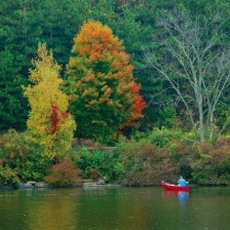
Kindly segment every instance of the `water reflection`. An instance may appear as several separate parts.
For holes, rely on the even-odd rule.
[[[182,201],[186,201],[188,199],[189,195],[189,193],[187,192],[178,192],[178,200]]]
[[[162,190],[162,193],[165,198],[168,196],[177,196],[179,201],[185,201],[189,198],[189,194],[188,192],[172,191],[166,190]]]
[[[7,191],[10,193],[14,193],[14,195],[8,196],[8,199],[1,199],[0,204],[0,221],[1,225],[0,229],[9,230],[23,229],[24,230],[39,230],[43,229],[48,230],[74,229],[75,226],[77,226],[78,217],[78,197],[79,193],[75,193],[73,200],[69,190],[31,190],[26,190]]]
[[[21,191],[23,190],[3,191],[0,190],[0,229],[9,230],[39,230],[43,229],[48,230],[68,230],[72,229],[85,230],[89,229],[102,230],[154,230],[158,229],[163,230],[181,230],[208,229],[225,230],[229,223],[230,204],[230,188],[208,188],[194,189],[190,193],[165,191],[160,188],[117,188],[115,189],[73,189],[33,190]]]

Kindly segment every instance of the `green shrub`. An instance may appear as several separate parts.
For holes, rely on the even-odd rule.
[[[207,185],[205,184],[223,185],[221,184],[230,185],[230,138],[221,138],[221,139],[217,141],[214,145],[207,143],[200,145],[198,149],[199,157],[192,165],[193,171],[192,176],[193,174],[193,180],[195,183]]]
[[[11,179],[9,179],[9,176],[5,175],[5,179],[4,183],[12,183],[13,180],[14,183],[25,182],[29,180],[42,181],[47,174],[49,169],[54,162],[45,156],[44,157],[43,151],[30,143],[27,142],[26,137],[26,133],[20,133],[14,130],[10,130],[3,135],[1,140],[2,146],[0,151],[0,155],[2,163],[2,177],[4,173],[11,172]]]
[[[97,179],[102,176],[110,183],[122,183],[126,185],[140,185],[147,186],[159,184],[161,180],[172,182],[176,182],[179,175],[182,175],[192,183],[205,184],[213,184],[217,185],[224,184],[230,185],[230,138],[223,137],[214,144],[206,143],[202,145],[197,142],[198,138],[196,133],[184,133],[165,129],[156,129],[144,138],[144,135],[139,135],[138,140],[133,140],[121,139],[115,148],[107,148],[98,145],[97,148],[85,147],[78,145],[71,149],[67,155],[58,162],[50,159],[44,154],[44,149],[27,140],[27,132],[19,133],[14,130],[10,130],[0,137],[0,185],[13,185],[30,180],[41,181],[45,178],[51,183],[60,186],[74,186],[80,183],[81,178],[88,179]],[[73,174],[77,177],[71,178]]]
[[[137,141],[132,141],[118,145],[117,152],[119,157],[118,161],[122,166],[123,174],[123,178],[122,183],[129,186],[138,185],[147,186],[159,184],[161,180],[165,180],[172,181],[176,179],[176,165],[171,161],[167,152],[165,149],[161,149],[159,148],[148,140],[143,140],[136,142]]]
[[[159,128],[154,128],[152,132],[146,137],[151,143],[159,147],[163,147],[169,144],[170,142],[171,141],[175,139],[180,139],[183,135],[181,130],[173,130],[167,129],[163,127],[164,128],[158,129]]]
[[[20,181],[18,177],[18,173],[17,170],[12,169],[8,166],[7,165],[3,166],[1,161],[0,166],[0,185],[11,185],[13,186],[19,184]]]
[[[90,149],[90,150],[84,147],[80,147],[82,148],[77,148],[75,149],[75,153],[72,153],[72,157],[73,161],[75,161],[77,166],[82,172],[82,177],[85,179],[95,179],[95,180],[101,177],[103,177],[108,182],[112,182],[116,181],[119,176],[118,170],[116,165],[116,161],[117,157],[114,153],[113,151],[105,150]]]
[[[184,139],[179,139],[181,140],[176,139],[178,140],[172,140],[168,145],[166,149],[166,150],[169,154],[169,159],[177,165],[177,174],[178,176],[181,175],[185,178],[191,180],[192,178],[192,169],[191,165],[197,158],[197,143],[194,143]]]
[[[157,115],[158,120],[157,123],[158,127],[168,127],[172,128],[175,125],[176,121],[176,115],[175,106],[169,105],[167,106],[165,106],[165,107],[158,110],[158,117]]]

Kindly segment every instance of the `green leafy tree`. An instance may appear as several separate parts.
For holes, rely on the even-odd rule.
[[[78,137],[84,137],[91,138],[103,142],[114,140],[120,128],[127,126],[134,125],[137,120],[142,117],[142,111],[145,105],[141,96],[139,95],[140,87],[136,82],[132,74],[133,66],[129,63],[130,59],[128,54],[125,51],[121,41],[115,36],[109,27],[96,21],[89,21],[84,23],[79,33],[74,39],[74,44],[68,66],[68,76],[67,91],[70,96],[71,113],[75,116],[77,123],[79,124],[77,132]]]
[[[76,127],[75,123],[71,115],[67,113],[68,103],[67,96],[60,90],[63,80],[59,77],[60,67],[54,60],[52,53],[47,51],[45,44],[39,44],[38,49],[38,58],[32,61],[34,68],[30,70],[30,81],[33,83],[26,88],[24,94],[28,98],[31,109],[27,123],[28,128],[31,133],[30,139],[42,147],[43,147],[45,154],[52,158],[56,156],[64,155],[69,150],[73,136],[73,133]]]

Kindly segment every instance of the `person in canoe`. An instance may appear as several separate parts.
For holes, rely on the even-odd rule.
[[[181,175],[178,181],[178,185],[184,187],[188,185],[188,183]]]

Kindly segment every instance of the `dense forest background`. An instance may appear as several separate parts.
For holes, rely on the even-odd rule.
[[[117,151],[112,156],[99,151],[93,155],[85,150],[81,150],[77,156],[72,154],[69,160],[56,165],[59,170],[69,169],[69,177],[76,170],[70,162],[77,162],[77,167],[84,171],[84,177],[89,177],[90,169],[102,172],[112,181],[122,181],[130,185],[136,184],[151,185],[158,182],[160,176],[173,180],[180,174],[187,176],[195,182],[207,184],[229,184],[229,141],[228,137],[230,125],[230,96],[229,92],[230,74],[230,2],[226,0],[71,0],[14,0],[8,1],[0,0],[0,134],[6,134],[0,144],[3,148],[1,165],[5,171],[0,172],[0,177],[5,178],[5,183],[23,181],[31,179],[41,180],[49,174],[49,169],[55,164],[61,162],[51,159],[41,158],[36,148],[30,150],[36,154],[27,154],[29,150],[25,146],[23,137],[30,108],[26,97],[24,97],[22,87],[29,84],[29,70],[32,66],[31,60],[37,56],[38,43],[45,43],[53,52],[54,58],[62,68],[61,77],[65,80],[67,66],[74,42],[73,38],[78,34],[84,22],[91,20],[98,21],[111,28],[115,36],[122,40],[126,52],[131,56],[131,63],[134,67],[133,75],[142,88],[140,92],[144,99],[146,107],[143,112],[144,116],[137,125],[129,130],[125,130],[126,134],[135,133],[136,140],[124,145],[120,143]],[[185,132],[194,131],[186,136]],[[141,139],[148,136],[148,141]],[[17,133],[22,131],[21,136]],[[12,129],[16,131],[7,132]],[[1,143],[11,143],[5,145]],[[211,145],[216,142],[215,146]]]
[[[29,107],[22,93],[21,85],[27,85],[31,59],[36,56],[38,42],[45,42],[53,51],[55,60],[63,67],[63,77],[73,43],[73,38],[79,31],[82,24],[89,19],[97,20],[111,27],[115,35],[122,39],[127,52],[131,55],[131,62],[134,67],[134,76],[142,86],[142,93],[147,106],[144,112],[145,117],[140,121],[138,129],[144,131],[157,127],[181,127],[185,129],[191,129],[195,125],[190,122],[188,112],[192,113],[194,123],[199,122],[199,113],[192,101],[187,102],[190,107],[188,111],[172,85],[149,63],[149,52],[161,59],[161,64],[167,66],[174,65],[175,68],[182,68],[177,66],[175,55],[169,52],[167,45],[173,42],[172,32],[167,32],[161,21],[172,15],[188,29],[199,25],[201,29],[198,46],[202,49],[206,42],[207,36],[212,37],[216,30],[216,43],[211,49],[217,52],[223,44],[225,50],[229,48],[229,22],[230,2],[223,0],[208,1],[202,0],[181,0],[177,1],[133,0],[129,1],[123,0],[77,0],[59,1],[55,0],[45,1],[32,0],[28,1],[1,1],[0,34],[0,76],[1,80],[0,97],[0,126],[1,132],[10,128],[25,130]],[[215,124],[219,127],[228,127],[229,113],[229,93],[226,89],[221,95],[215,108]],[[192,91],[192,87],[182,78],[177,78],[182,93],[186,93],[183,98],[190,95],[196,97]],[[181,17],[182,14],[189,18],[183,21]],[[219,71],[211,67],[206,71]],[[170,69],[165,68],[165,72],[169,73]],[[212,82],[212,76],[207,75]],[[207,108],[205,104],[203,114]],[[180,74],[174,71],[173,75]]]

